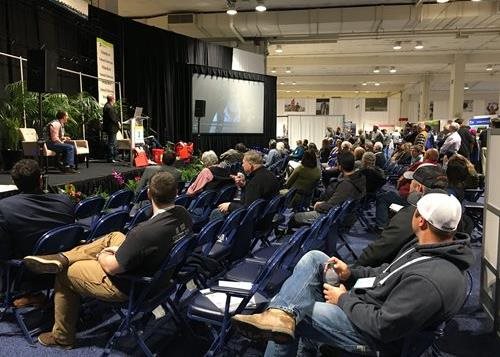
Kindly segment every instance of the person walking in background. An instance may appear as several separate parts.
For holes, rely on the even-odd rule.
[[[115,98],[111,95],[107,97],[107,102],[103,108],[103,130],[107,136],[107,151],[106,156],[107,162],[113,163],[116,162],[116,134],[120,128],[120,124],[116,113],[113,107],[115,102]]]

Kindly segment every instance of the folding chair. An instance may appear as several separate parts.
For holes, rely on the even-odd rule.
[[[97,195],[95,196],[89,197],[81,201],[76,205],[75,210],[75,222],[83,226],[87,230],[91,229],[96,220],[100,215],[105,203],[105,199],[101,196]]]
[[[136,226],[141,223],[148,220],[152,216],[153,210],[152,211],[152,206],[150,203],[145,206],[139,209],[128,224],[126,224],[124,230],[127,232],[131,230]]]
[[[278,195],[274,197],[269,201],[256,225],[256,230],[255,234],[260,240],[263,244],[268,245],[270,244],[268,237],[276,227],[279,223],[279,219],[275,221],[275,216],[282,211],[285,200],[285,196]]]
[[[220,204],[226,202],[231,202],[236,194],[237,190],[237,188],[234,184],[229,186],[223,187],[219,193],[218,194],[214,201],[213,207],[217,207]]]
[[[22,259],[11,259],[13,260],[0,261],[3,270],[5,285],[3,301],[1,305],[0,321],[8,313],[13,313],[17,323],[29,344],[35,345],[32,335],[40,331],[29,331],[21,311],[13,305],[13,301],[23,293],[46,290],[48,298],[50,290],[53,286],[53,279],[44,279],[40,276],[34,276],[28,280],[24,278],[30,274],[25,271]],[[84,228],[77,224],[71,224],[50,230],[40,237],[33,250],[33,255],[40,255],[53,254],[69,250],[75,247],[83,237]],[[21,284],[29,282],[30,291],[22,291]]]
[[[185,194],[181,194],[177,196],[175,200],[175,205],[184,206],[182,207],[188,208],[192,198],[189,195]]]
[[[230,213],[225,220],[217,236],[217,241],[213,244],[208,253],[208,256],[215,259],[220,260],[224,257],[229,254],[230,251],[236,237],[239,228],[243,219],[247,213],[247,209],[243,208],[239,208]]]
[[[88,243],[106,234],[116,231],[121,231],[124,229],[125,225],[129,218],[128,211],[124,210],[121,210],[103,215],[95,224],[91,231],[89,233],[86,240]]]
[[[135,205],[136,204],[140,204],[144,201],[149,201],[147,192],[149,187],[147,186],[145,186],[136,194],[132,202],[131,201],[131,206]]]
[[[103,209],[103,212],[107,212],[117,210],[129,210],[129,205],[134,196],[134,192],[128,189],[124,189],[117,191],[110,195]]]
[[[284,245],[277,251],[273,255],[269,260],[264,269],[256,276],[251,285],[251,289],[247,289],[216,285],[211,286],[208,294],[198,293],[188,307],[188,318],[208,324],[212,331],[215,338],[206,356],[213,356],[221,350],[228,338],[229,332],[231,326],[230,317],[243,312],[252,313],[260,311],[267,305],[267,301],[270,296],[266,294],[267,287],[272,277],[272,273],[280,268],[283,261],[291,249],[295,248],[299,241],[303,230],[307,230],[307,227],[302,227],[296,234],[296,240],[292,240],[290,244]],[[216,306],[210,299],[211,293],[221,293],[225,294],[225,301],[224,306]],[[265,300],[259,303],[248,305],[253,296],[259,296]],[[240,300],[235,308],[231,308],[231,299]]]
[[[121,304],[111,304],[114,312],[121,318],[121,322],[114,334],[106,344],[103,355],[105,356],[109,355],[118,339],[128,334],[132,334],[134,338],[144,355],[152,357],[153,353],[146,344],[144,339],[139,332],[136,326],[140,321],[140,317],[150,313],[160,305],[167,311],[173,313],[174,320],[178,323],[178,314],[169,297],[173,293],[176,288],[176,284],[165,284],[166,279],[173,275],[184,262],[192,244],[192,240],[190,235],[184,235],[175,245],[168,256],[164,261],[158,271],[151,277],[137,276],[121,274],[120,277],[128,280],[131,285],[128,294],[128,302]],[[121,310],[125,308],[125,313]]]
[[[213,190],[209,190],[203,192],[194,199],[189,206],[188,210],[193,220],[193,231],[198,232],[202,227],[208,220],[213,207],[213,203],[217,195],[217,191]]]

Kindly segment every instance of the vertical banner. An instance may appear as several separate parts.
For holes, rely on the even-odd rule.
[[[115,96],[115,77],[114,54],[114,48],[112,44],[100,38],[96,38],[97,54],[97,74],[99,78],[98,83],[98,90],[99,104],[103,106],[107,101],[106,97],[110,95]]]

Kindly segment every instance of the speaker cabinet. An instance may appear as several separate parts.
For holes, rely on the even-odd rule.
[[[53,52],[45,50],[28,50],[27,83],[28,91],[35,92],[49,93],[52,92],[58,92],[57,73],[57,55]]]
[[[195,117],[205,117],[206,100],[195,100]]]

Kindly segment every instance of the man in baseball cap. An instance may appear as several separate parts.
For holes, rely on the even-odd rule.
[[[406,177],[412,180],[410,184],[410,193],[407,200],[410,205],[402,208],[392,218],[387,226],[380,233],[379,238],[365,248],[355,264],[362,266],[378,266],[383,263],[389,262],[395,257],[402,247],[414,238],[414,234],[411,223],[416,207],[416,203],[424,194],[437,191],[445,194],[448,183],[446,173],[439,166],[431,164],[422,164],[413,172],[405,172]]]

